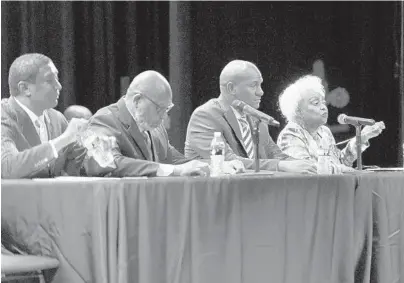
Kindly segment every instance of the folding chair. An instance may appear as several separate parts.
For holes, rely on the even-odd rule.
[[[59,267],[59,261],[53,258],[42,256],[23,255],[5,254],[1,254],[1,282],[7,282],[13,280],[21,280],[31,278],[39,278],[39,283],[45,283],[43,272],[45,270],[53,269]]]

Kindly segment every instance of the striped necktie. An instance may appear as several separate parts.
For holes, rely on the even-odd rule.
[[[239,118],[239,122],[240,122],[242,130],[242,140],[248,156],[250,159],[254,159],[254,148],[251,131],[250,127],[246,119],[242,117],[243,118]]]

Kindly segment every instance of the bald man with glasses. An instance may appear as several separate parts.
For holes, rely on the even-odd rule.
[[[167,80],[160,73],[153,71],[146,71],[141,73],[133,79],[125,95],[117,102],[99,110],[89,121],[89,130],[94,132],[98,136],[114,137],[116,142],[111,143],[113,158],[113,163],[106,167],[99,166],[91,157],[87,157],[86,166],[87,174],[91,176],[102,176],[127,177],[146,176],[150,177],[161,176],[175,176],[204,175],[208,173],[208,164],[200,161],[187,159],[169,143],[168,136],[163,124],[163,120],[174,105],[172,101],[172,90]]]

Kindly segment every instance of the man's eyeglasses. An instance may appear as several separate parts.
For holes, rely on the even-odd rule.
[[[165,106],[163,107],[158,104],[149,97],[143,94],[141,94],[142,96],[153,103],[157,108],[157,112],[162,113],[163,111],[167,113],[173,108],[174,104],[172,103],[167,107]]]

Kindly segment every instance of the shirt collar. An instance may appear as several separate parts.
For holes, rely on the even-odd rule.
[[[237,109],[232,106],[230,106],[235,115],[236,119],[238,120],[242,119],[246,119],[246,115],[244,113],[240,113]]]
[[[36,121],[39,119],[43,122],[44,122],[44,116],[45,112],[42,113],[42,115],[38,116],[32,111],[27,107],[20,102],[16,97],[15,100],[20,107],[25,111],[35,126]]]

